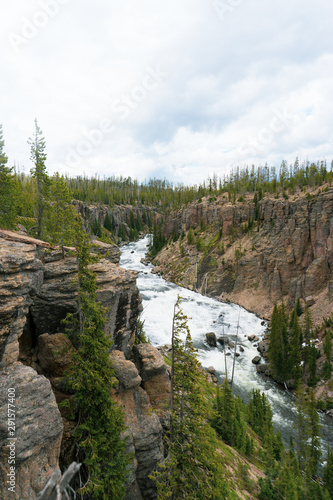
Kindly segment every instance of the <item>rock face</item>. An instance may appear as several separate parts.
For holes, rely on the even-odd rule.
[[[80,201],[76,201],[75,204],[76,209],[80,212],[84,219],[89,222],[91,227],[96,220],[103,227],[107,213],[112,223],[113,232],[117,234],[121,225],[123,227],[128,237],[130,232],[131,211],[136,219],[139,215],[143,219],[154,221],[160,217],[160,214],[153,208],[146,206],[138,206],[140,207],[124,204],[111,207],[104,205],[87,205]]]
[[[69,254],[63,256],[61,252],[46,250],[30,244],[8,241],[0,238],[0,367],[10,364],[19,359],[20,351],[27,355],[28,351],[36,347],[38,337],[45,333],[52,334],[62,332],[64,327],[61,321],[65,318],[67,313],[75,311],[75,287],[76,265],[75,258]],[[103,259],[92,267],[97,272],[98,298],[102,304],[109,308],[105,328],[106,334],[113,338],[115,348],[129,354],[134,340],[134,329],[137,318],[141,310],[141,299],[136,284],[137,272],[124,270],[107,260]]]
[[[128,427],[128,434],[130,446],[135,454],[133,473],[134,478],[126,496],[127,500],[141,498],[137,496],[138,487],[143,499],[153,500],[157,498],[154,483],[147,477],[163,459],[163,431],[159,416],[154,410],[160,410],[162,403],[166,403],[170,397],[171,387],[170,380],[164,360],[158,350],[149,344],[140,344],[133,347],[135,364],[131,361],[126,360],[122,352],[114,351],[110,354],[115,370],[115,374],[119,381],[119,385],[112,397],[124,407],[125,423]]]
[[[230,204],[226,197],[220,196],[214,203],[204,199],[201,203],[193,203],[182,209],[169,215],[164,226],[164,232],[167,237],[191,228],[199,232],[201,220],[207,226],[215,227],[215,235],[220,229],[224,239],[225,251],[219,254],[219,250],[197,257],[197,251],[194,245],[189,246],[184,239],[184,246],[188,263],[185,274],[179,275],[173,271],[172,262],[179,266],[181,258],[178,243],[173,244],[156,259],[167,278],[193,288],[193,283],[204,293],[242,304],[247,308],[268,317],[274,302],[283,299],[293,308],[298,297],[304,300],[311,295],[315,302],[311,301],[313,317],[316,321],[316,310],[319,318],[330,314],[332,297],[333,263],[333,188],[329,188],[324,192],[298,197],[291,201],[283,199],[265,198],[258,203],[258,229],[251,232],[246,230],[247,222],[255,218],[255,205],[251,198],[241,203]]]
[[[44,376],[40,376],[31,368],[18,363],[14,363],[0,372],[0,413],[3,417],[0,421],[0,474],[1,480],[0,495],[3,500],[15,499],[20,500],[32,500],[36,498],[36,494],[43,488],[49,477],[58,466],[63,427],[61,416],[52,391],[50,383]],[[16,397],[15,402],[15,433],[16,441],[11,450],[7,444],[13,442],[8,437],[7,419],[3,418],[8,412],[8,388],[14,388]],[[7,490],[7,484],[9,469],[8,458],[15,456],[15,493]]]
[[[0,238],[0,367],[11,364],[13,362],[18,360],[19,354],[19,339],[22,334],[25,325],[29,314],[29,309],[33,303],[32,295],[36,295],[42,284],[43,280],[43,264],[39,257],[43,251],[32,245],[9,241]]]
[[[74,350],[73,346],[65,334],[61,333],[50,335],[46,333],[38,336],[37,349],[38,363],[47,374],[51,377],[62,377],[71,360],[71,356]]]
[[[171,382],[167,367],[161,354],[156,348],[148,344],[135,345],[133,349],[134,359],[142,378],[142,385],[149,396],[153,408],[159,410],[164,410],[171,397]]]

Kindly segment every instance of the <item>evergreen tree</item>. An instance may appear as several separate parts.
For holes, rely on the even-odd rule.
[[[35,119],[35,129],[33,137],[28,139],[28,144],[30,144],[30,160],[34,163],[34,167],[31,170],[31,175],[36,179],[37,191],[37,236],[40,240],[42,234],[43,212],[44,214],[45,201],[47,197],[49,183],[45,163],[47,156],[45,150],[46,146],[44,137],[42,136],[42,132],[37,123],[37,119]]]
[[[180,299],[179,296],[175,306],[172,341],[172,387],[170,433],[168,443],[168,455],[161,467],[152,476],[156,481],[159,499],[183,500],[202,500],[227,498],[227,492],[223,477],[222,466],[216,448],[215,433],[206,420],[209,415],[209,407],[201,389],[200,383],[201,373],[187,323],[187,318],[180,308]],[[185,341],[180,338],[185,336]]]
[[[330,332],[326,330],[325,339],[323,345],[324,352],[326,356],[326,359],[323,368],[323,372],[322,374],[324,379],[328,380],[331,378],[332,370],[331,364],[332,348],[332,337]]]
[[[110,216],[108,212],[106,212],[106,215],[104,221],[104,226],[108,231],[113,232],[113,228],[112,223]]]
[[[326,463],[326,464],[323,470],[323,481],[325,489],[327,490],[329,494],[331,499],[333,499],[333,451],[331,451],[329,447],[328,449]]]
[[[15,227],[16,221],[16,210],[17,198],[15,180],[13,173],[13,169],[6,166],[8,159],[4,151],[4,144],[2,126],[0,124],[0,227],[7,228],[9,229]]]
[[[290,355],[289,359],[290,363],[290,373],[296,382],[300,378],[301,374],[301,370],[300,366],[301,360],[301,355],[302,333],[299,324],[298,316],[297,315],[296,310],[293,310],[291,317],[290,347]]]
[[[112,387],[116,382],[108,354],[113,343],[105,336],[103,329],[105,322],[105,312],[100,303],[96,302],[96,275],[88,266],[97,258],[91,255],[88,235],[84,232],[80,215],[76,214],[75,222],[76,253],[78,270],[78,309],[76,314],[67,316],[67,321],[72,327],[72,332],[75,336],[75,343],[78,347],[72,361],[67,379],[70,388],[73,392],[72,407],[75,411],[78,423],[75,433],[80,452],[79,457],[80,461],[82,454],[86,473],[85,484],[78,492],[86,499],[106,500],[110,498],[117,500],[124,498],[126,476],[130,458],[125,452],[126,443],[121,437],[121,433],[125,430],[123,414],[121,409],[112,399],[110,393]]]
[[[49,200],[45,203],[44,232],[44,238],[53,245],[70,246],[74,244],[74,218],[75,209],[71,203],[72,199],[68,186],[64,178],[57,173],[50,180],[50,187]]]
[[[296,436],[296,447],[298,460],[301,470],[306,471],[308,469],[310,476],[316,473],[321,455],[320,440],[320,431],[319,416],[316,410],[316,403],[313,392],[311,389],[307,400],[303,389],[300,384],[296,392],[296,420],[295,424]]]
[[[231,387],[226,378],[224,380],[222,387],[217,389],[217,393],[215,403],[215,413],[212,421],[212,425],[219,435],[227,444],[231,446],[235,444],[235,431],[234,427],[235,419],[235,402]]]

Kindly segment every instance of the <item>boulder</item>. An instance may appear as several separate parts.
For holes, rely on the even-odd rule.
[[[250,342],[251,340],[251,342],[255,340],[256,336],[253,334],[252,334],[247,337]]]
[[[217,347],[217,341],[216,334],[213,332],[208,332],[210,333],[206,333],[206,340],[209,346],[213,347]]]
[[[261,364],[257,364],[256,367],[257,372],[262,374],[269,375],[269,369],[267,364],[263,363]]]
[[[39,336],[37,344],[38,360],[39,363],[47,375],[51,377],[63,377],[64,372],[71,362],[72,355],[75,350],[72,344],[68,338],[64,333],[61,333],[50,335],[47,333]]]
[[[16,480],[16,492],[15,496],[7,489],[8,459],[9,450],[8,446],[9,440],[7,419],[0,419],[0,497],[4,500],[10,500],[14,498],[22,500],[34,500],[38,492],[42,490],[48,479],[55,469],[59,467],[58,461],[63,430],[62,420],[50,383],[44,376],[40,376],[30,367],[25,366],[20,363],[15,363],[5,368],[0,374],[0,415],[6,415],[8,408],[8,388],[15,388],[15,435],[16,439],[14,448],[15,452]]]
[[[305,299],[306,306],[310,307],[315,304],[315,298],[314,300],[313,296],[307,296]]]
[[[148,394],[152,405],[156,409],[165,410],[165,406],[171,397],[171,383],[169,373],[164,360],[158,349],[149,344],[141,344],[133,346],[133,350],[134,360],[142,379],[142,385]]]
[[[269,344],[267,340],[262,340],[264,341],[259,342],[258,347],[258,351],[263,355],[267,354]]]
[[[260,356],[256,356],[252,359],[252,363],[257,365],[258,364],[260,363],[261,359],[261,357]]]
[[[214,375],[216,371],[214,367],[213,366],[209,366],[207,369],[207,372],[210,374]]]
[[[115,350],[111,352],[110,357],[113,367],[115,371],[115,375],[119,382],[119,391],[122,392],[129,389],[136,387],[140,385],[142,380],[135,365],[132,361],[126,360],[123,352]]]

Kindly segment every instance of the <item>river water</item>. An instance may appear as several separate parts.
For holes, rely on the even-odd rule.
[[[144,310],[141,317],[144,322],[145,333],[153,345],[158,346],[171,343],[171,334],[174,305],[178,294],[183,298],[182,309],[189,318],[189,325],[194,345],[198,350],[198,357],[203,367],[213,366],[220,382],[225,376],[225,363],[227,367],[228,378],[231,379],[234,355],[234,349],[226,348],[226,357],[221,344],[216,348],[209,347],[206,342],[206,333],[214,332],[218,338],[223,336],[223,331],[228,340],[235,342],[238,329],[237,351],[239,355],[235,360],[233,392],[247,402],[251,389],[258,389],[266,395],[272,408],[274,428],[281,433],[284,441],[288,445],[290,435],[293,433],[293,425],[295,418],[295,409],[293,397],[265,376],[258,374],[252,360],[255,356],[259,354],[253,342],[248,341],[248,336],[253,334],[261,340],[267,327],[257,316],[234,304],[227,304],[175,285],[152,273],[153,265],[144,265],[140,261],[145,255],[149,241],[149,235],[137,242],[127,244],[121,248],[120,266],[126,269],[139,271],[137,285],[141,293]],[[320,417],[323,453],[326,454],[327,446],[333,447],[333,419],[321,413]]]

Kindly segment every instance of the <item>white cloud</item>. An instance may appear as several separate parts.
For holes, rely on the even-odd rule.
[[[212,0],[173,0],[167,2],[125,0],[121,2],[105,0],[34,0],[30,2],[18,0],[8,4],[0,15],[1,41],[0,121],[3,125],[7,151],[10,161],[30,169],[28,138],[33,132],[33,121],[36,116],[46,138],[49,171],[109,175],[129,175],[143,179],[153,175],[186,182],[199,182],[213,172],[224,174],[234,163],[279,163],[284,157],[292,162],[296,155],[315,160],[325,157],[330,161],[333,154],[332,147],[333,37],[331,27],[333,5],[326,0],[320,0],[315,4],[292,0],[281,0],[278,4],[256,0],[230,3],[233,7],[222,19],[217,14]],[[88,154],[81,155],[81,161],[66,163],[70,151],[77,152],[88,137],[95,137]],[[147,77],[147,68],[167,73],[155,86]],[[93,136],[107,118],[114,126],[111,132]],[[119,108],[127,98],[127,113]]]

